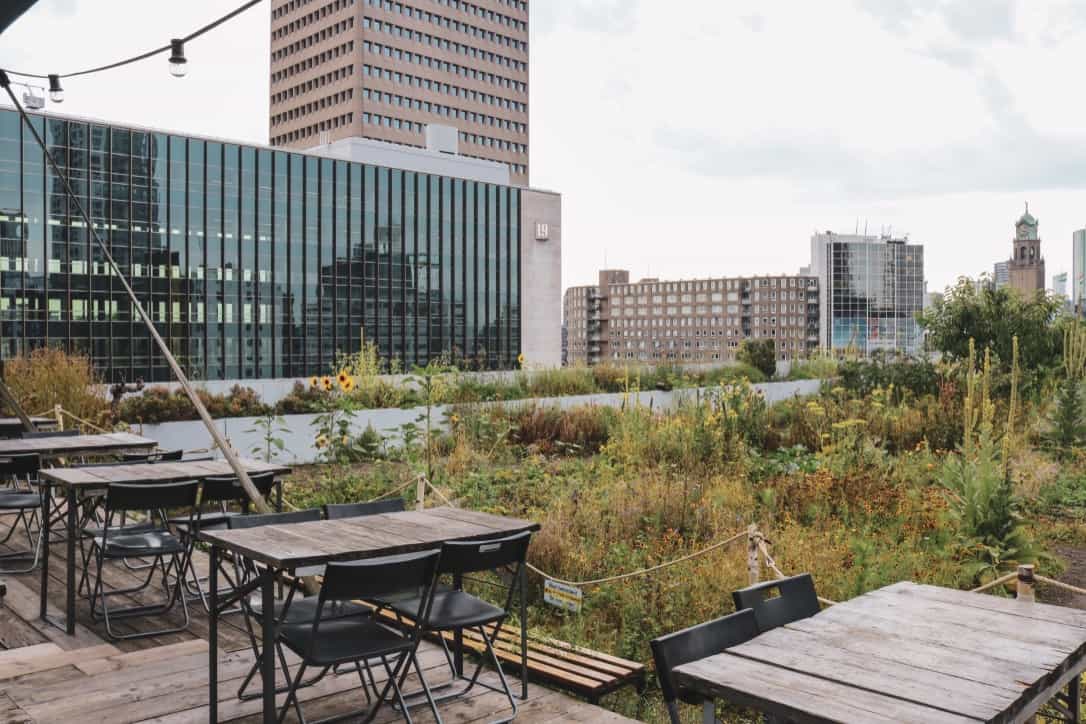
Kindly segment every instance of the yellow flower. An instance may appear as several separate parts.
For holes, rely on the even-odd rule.
[[[341,382],[340,385],[343,392],[349,392],[353,390],[355,386],[355,383],[353,377],[347,377],[346,380]]]
[[[519,365],[523,367],[525,361],[525,357],[523,353],[519,353],[521,354],[518,354],[517,361]]]
[[[328,444],[328,438],[322,434],[317,437],[315,441],[315,445],[317,449],[321,449],[325,448]]]
[[[313,387],[317,387],[319,384],[319,380],[317,376],[312,376],[310,379],[310,385]]]
[[[460,419],[458,415],[454,414],[450,416],[450,421],[453,425],[458,423]]]
[[[321,385],[325,391],[331,391],[333,388],[333,383],[332,378],[328,376],[321,377]]]
[[[341,439],[341,443],[345,446],[349,445],[350,440],[348,435],[343,435]]]

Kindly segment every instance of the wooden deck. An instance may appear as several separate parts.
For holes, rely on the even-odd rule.
[[[102,625],[92,622],[85,600],[78,600],[78,623],[74,637],[38,619],[39,572],[21,575],[1,574],[8,590],[0,611],[0,723],[89,721],[103,724],[119,722],[197,723],[207,722],[207,617],[199,603],[190,603],[192,622],[188,632],[121,642],[108,642]],[[240,702],[235,695],[253,659],[238,615],[231,615],[220,626],[220,670],[219,709],[221,721],[259,722],[260,701]],[[516,721],[531,722],[627,722],[632,720],[533,683]],[[300,694],[307,718],[319,718],[353,710],[366,705],[356,675],[330,676]],[[440,706],[444,721],[463,723],[490,720],[507,712],[505,697],[478,686],[470,697]],[[65,598],[64,566],[65,545],[51,546],[50,615],[59,618]],[[424,643],[419,658],[431,684],[443,681],[448,671],[438,647]],[[118,565],[110,565],[105,580],[112,589],[135,584],[138,575]],[[131,620],[124,624],[129,631],[161,629],[165,620],[180,622],[180,610],[159,619]],[[411,710],[415,721],[434,721],[426,707]],[[403,721],[394,711],[384,710],[377,722]],[[0,539],[5,535],[11,516],[0,517]],[[483,680],[497,682],[497,674],[488,670]],[[407,690],[418,688],[409,676]],[[197,565],[206,565],[206,557],[200,556]],[[148,602],[138,595],[134,603]],[[296,721],[292,711],[287,721]]]

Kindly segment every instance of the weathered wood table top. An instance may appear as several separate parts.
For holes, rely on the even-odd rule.
[[[21,434],[24,430],[22,422],[19,417],[0,417],[0,434]],[[32,424],[36,427],[52,425],[56,425],[55,418],[39,416],[33,416],[29,418]]]
[[[449,507],[440,507],[419,511],[407,511],[336,520],[326,520],[234,530],[200,531],[199,538],[220,548],[232,551],[276,569],[290,569],[323,564],[337,560],[353,560],[420,551],[439,547],[443,542],[509,535],[525,531],[537,531],[540,526],[535,522]]]
[[[233,470],[225,460],[158,462],[151,464],[143,462],[91,467],[54,468],[40,470],[40,477],[52,483],[66,487],[85,488],[100,488],[111,483],[163,483],[202,479],[213,476],[233,476]],[[290,468],[282,465],[266,463],[249,459],[240,459],[242,464],[248,472],[255,474],[271,472],[278,474],[290,473]]]
[[[150,449],[159,444],[154,440],[129,433],[100,434],[67,436],[53,436],[0,440],[0,456],[18,454],[37,453],[43,456],[85,455],[114,452],[133,449]]]
[[[904,582],[895,584],[830,607],[815,616],[767,632],[722,653],[676,668],[676,681],[712,698],[720,698],[800,722],[1020,722],[1026,720],[1086,667],[1086,611]]]

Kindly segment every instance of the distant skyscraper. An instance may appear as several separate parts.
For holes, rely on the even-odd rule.
[[[1071,283],[1072,291],[1072,301],[1076,314],[1082,317],[1086,317],[1086,228],[1073,232],[1073,267]]]
[[[923,246],[884,236],[844,235],[828,232],[811,236],[812,253],[811,272],[819,277],[821,342],[832,349],[854,348],[865,354],[881,350],[915,354],[921,351],[922,336],[917,316],[923,309],[925,292]]]
[[[1015,238],[1013,242],[1012,256],[1009,262],[1009,287],[1026,295],[1032,295],[1045,289],[1045,263],[1041,252],[1038,231],[1039,221],[1030,214],[1027,203],[1024,213],[1015,224]]]
[[[426,125],[455,126],[459,132],[459,154],[507,164],[516,185],[528,185],[528,110],[529,12],[526,0],[489,0],[429,2],[389,2],[385,0],[335,0],[313,4],[308,0],[274,0],[271,4],[269,137],[271,145],[305,150],[344,138],[361,137],[426,148]]]
[[[1052,291],[1055,295],[1067,298],[1068,284],[1068,272],[1061,272],[1063,273],[1053,275],[1051,285]]]
[[[1010,265],[1009,261],[1003,261],[994,263],[993,276],[992,281],[994,286],[998,289],[1008,285],[1010,277]]]

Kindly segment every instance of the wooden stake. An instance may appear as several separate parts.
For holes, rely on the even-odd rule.
[[[760,582],[759,539],[760,535],[755,524],[748,525],[748,549],[747,562],[749,578],[749,585],[754,585]]]
[[[19,419],[27,432],[34,432],[36,429],[26,413],[16,400],[3,380],[0,380],[0,397]]]
[[[1016,597],[1019,600],[1035,602],[1035,588],[1034,565],[1030,564],[1023,564],[1018,566],[1018,571]]]

